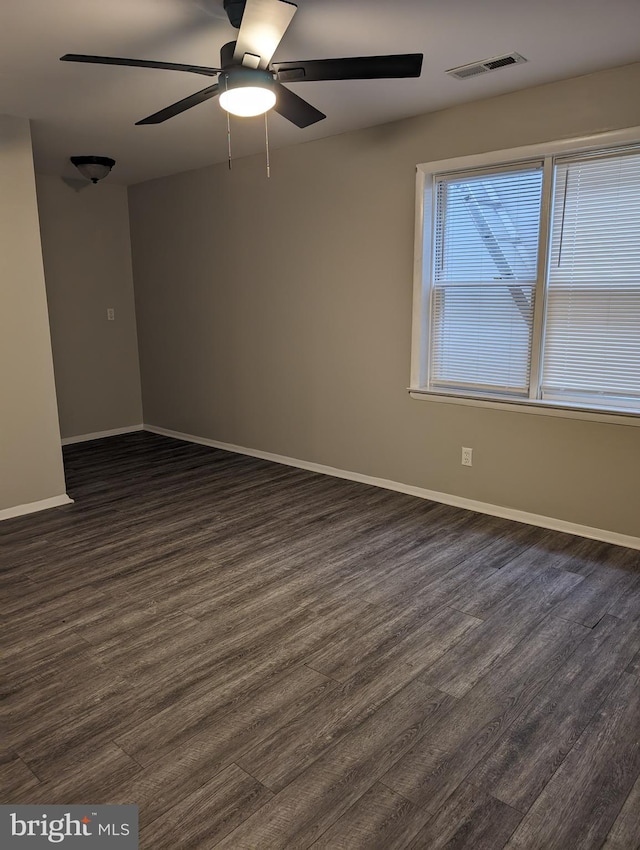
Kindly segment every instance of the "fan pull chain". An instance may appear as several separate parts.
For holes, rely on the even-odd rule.
[[[231,172],[232,169],[232,162],[231,141],[230,118],[230,114],[231,113],[227,112],[227,130],[228,152],[228,167]]]
[[[266,151],[266,167],[267,177],[270,178],[270,159],[269,144],[268,123],[267,112],[265,112],[265,129]]]

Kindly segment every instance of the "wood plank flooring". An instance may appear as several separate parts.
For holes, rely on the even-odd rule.
[[[140,433],[64,448],[68,490],[76,504],[2,523],[0,588],[4,618],[3,737],[0,753],[2,803],[138,803],[143,850],[322,848],[329,850],[639,850],[640,839],[640,553],[437,504],[251,458]]]

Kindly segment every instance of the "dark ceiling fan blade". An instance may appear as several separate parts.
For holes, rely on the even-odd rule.
[[[136,122],[136,125],[158,124],[163,122],[217,95],[219,91],[219,86],[217,83],[185,98],[151,115],[146,118]]]
[[[275,106],[273,108],[276,112],[293,123],[300,128],[304,128],[326,118],[325,114],[321,112],[296,94],[279,83],[275,81],[274,86],[277,99]]]
[[[65,61],[82,63],[112,65],[120,65],[146,68],[163,69],[188,72],[210,76],[216,76],[220,69],[191,65],[150,60],[140,60],[124,58],[74,54],[66,54],[60,58],[60,61]]]
[[[233,57],[235,61],[249,67],[266,69],[297,9],[296,5],[286,0],[247,0],[245,7]]]
[[[272,67],[279,81],[284,82],[396,78],[419,77],[421,73],[423,54],[401,54],[397,55],[359,57],[281,62],[274,63]]]

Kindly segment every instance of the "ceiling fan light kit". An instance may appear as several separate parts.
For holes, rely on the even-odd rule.
[[[274,88],[274,79],[270,72],[257,69],[246,68],[242,65],[222,72],[219,77],[220,106],[231,114],[242,117],[249,117],[264,114],[276,104],[276,94]]]
[[[115,160],[109,157],[97,156],[72,156],[69,161],[77,168],[81,175],[94,184],[108,175],[115,164]]]

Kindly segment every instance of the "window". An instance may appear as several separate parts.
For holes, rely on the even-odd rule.
[[[640,414],[640,145],[594,146],[572,153],[566,142],[555,145],[561,150],[521,149],[509,163],[502,153],[457,161],[419,167],[419,210],[412,389],[415,393],[558,408]]]

